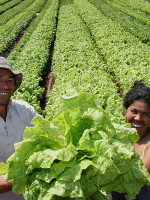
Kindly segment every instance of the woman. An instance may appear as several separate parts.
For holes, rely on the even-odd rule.
[[[135,147],[135,151],[140,155],[140,158],[150,173],[150,122],[150,88],[146,87],[141,81],[136,81],[131,89],[126,95],[124,99],[124,103],[123,104],[126,112],[125,116],[125,120],[127,123],[131,123],[131,127],[136,129],[138,134],[139,134],[140,138],[135,144],[134,147]],[[145,186],[141,188],[140,193],[136,196],[135,200],[150,200],[150,186]],[[112,192],[112,199],[115,200],[128,200],[129,198],[124,194],[120,194],[116,192]]]

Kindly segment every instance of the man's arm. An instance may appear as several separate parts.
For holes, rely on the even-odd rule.
[[[1,176],[0,177],[0,194],[10,191],[12,191],[12,187],[13,183],[10,181],[8,181]]]

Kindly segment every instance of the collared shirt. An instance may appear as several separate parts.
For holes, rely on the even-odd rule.
[[[32,119],[36,116],[38,115],[38,114],[33,107],[26,102],[21,100],[10,100],[9,104],[7,108],[7,113],[6,120],[5,122],[1,116],[0,119],[0,162],[6,162],[6,161],[14,152],[15,151],[14,144],[23,140],[23,134],[26,127],[28,127],[32,126],[31,123]],[[17,195],[12,192],[7,192],[3,194],[0,194],[0,200],[22,200],[23,198],[23,196],[21,195]]]

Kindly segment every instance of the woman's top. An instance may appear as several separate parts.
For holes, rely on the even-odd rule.
[[[143,150],[142,156],[139,158],[142,159],[143,158],[145,150],[149,141],[150,141],[150,138],[149,138],[145,145],[145,146]]]

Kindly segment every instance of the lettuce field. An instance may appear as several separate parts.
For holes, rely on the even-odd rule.
[[[135,185],[135,177],[138,178],[141,171],[147,176],[146,171],[132,148],[133,145],[137,139],[136,133],[124,124],[124,111],[122,103],[122,98],[131,87],[135,81],[142,80],[148,87],[150,84],[150,0],[0,0],[0,55],[6,57],[12,64],[16,71],[20,71],[24,74],[22,86],[14,93],[13,98],[22,99],[30,103],[45,118],[39,119],[35,119],[34,123],[38,126],[26,131],[26,143],[22,143],[20,154],[26,146],[33,149],[34,144],[38,141],[42,141],[41,146],[36,147],[36,153],[34,158],[31,151],[27,154],[23,161],[23,167],[28,175],[27,177],[22,174],[22,188],[16,183],[14,190],[23,193],[26,187],[30,185],[25,194],[26,199],[52,200],[59,199],[74,199],[79,200],[90,199],[101,200],[106,199],[106,195],[114,190],[128,193],[130,198],[134,198],[141,186],[149,180],[141,175],[141,181],[136,189],[131,190],[125,186],[120,189],[120,184],[124,180],[127,185],[129,180]],[[47,169],[51,167],[42,162],[43,156],[47,156],[46,146],[50,147],[52,151],[59,150],[51,162],[52,167],[51,178],[47,174]],[[44,138],[47,129],[41,134],[42,140],[35,134],[40,130],[43,130],[51,120],[53,124],[58,127],[59,131],[54,128],[50,126],[50,132],[54,131],[54,136],[50,135],[51,139],[47,142]],[[17,154],[9,160],[18,170],[16,174],[22,173],[17,164]],[[118,126],[113,124],[118,124],[123,127],[124,136],[119,138],[116,134],[121,134]],[[64,131],[65,140],[63,137],[58,142],[58,136],[60,130]],[[113,163],[108,161],[109,149],[111,149],[113,159]],[[43,154],[41,153],[38,162],[33,159],[38,156],[39,148],[43,149]],[[49,189],[48,185],[52,179],[56,179],[56,184]],[[78,173],[67,179],[67,175],[75,170]],[[92,187],[91,191],[88,191],[86,196],[86,183]],[[10,171],[10,179],[17,180],[16,176]],[[118,156],[120,160],[125,158],[126,162],[117,164]],[[71,130],[75,133],[80,132],[78,137],[73,136],[69,130]],[[100,151],[100,145],[107,151],[102,155]],[[70,159],[65,158],[61,155],[66,151]],[[129,138],[124,135],[128,132],[134,137],[129,136],[132,141],[129,142]],[[100,162],[106,170],[98,170]],[[100,128],[98,121],[103,122],[103,127]],[[81,178],[81,173],[85,169],[86,173]],[[107,117],[100,114],[103,109]],[[65,187],[71,187],[70,191],[64,190]],[[93,131],[93,138],[87,130]],[[136,161],[134,165],[131,161],[131,157]],[[136,172],[133,176],[133,168],[137,168]],[[37,166],[39,174],[34,173]],[[87,183],[88,177],[94,177]],[[99,194],[97,188],[103,188]],[[61,111],[66,107],[69,111]],[[54,165],[58,169],[57,173],[54,169]],[[74,185],[66,185],[73,181]],[[32,174],[33,182],[29,179]],[[36,188],[39,184],[42,189]],[[77,126],[77,131],[72,127]],[[88,138],[84,135],[87,131]],[[59,162],[54,163],[54,160],[59,160]],[[72,170],[72,165],[77,167]],[[82,112],[78,112],[79,106]],[[31,145],[31,137],[34,140]],[[89,137],[92,141],[89,145]],[[128,143],[130,151],[126,147]],[[99,160],[97,156],[103,156]],[[112,180],[112,174],[116,176]],[[90,108],[87,112],[86,106]],[[95,133],[99,131],[99,136]],[[119,146],[123,150],[118,150]],[[115,156],[114,156],[115,152],[119,153]],[[45,171],[40,171],[42,167]],[[121,170],[125,167],[126,171]],[[16,164],[13,163],[16,158]],[[61,122],[65,124],[61,126]],[[95,124],[93,128],[91,124]],[[83,130],[84,134],[80,134]],[[114,170],[118,167],[118,171]],[[79,172],[76,168],[80,168]],[[98,102],[99,107],[95,102]],[[107,150],[105,148],[108,144]],[[74,125],[70,124],[71,121]]]
[[[136,80],[142,80],[148,85],[150,85],[150,45],[150,2],[143,0],[79,0],[27,0],[23,1],[19,0],[0,0],[0,24],[1,28],[0,33],[0,55],[8,58],[12,63],[15,69],[23,72],[24,76],[23,83],[18,91],[14,94],[15,98],[20,98],[25,100],[34,106],[40,114],[44,108],[43,114],[49,118],[53,116],[59,106],[58,101],[60,95],[77,93],[82,90],[94,94],[104,109],[116,118],[118,117],[122,120],[124,115],[122,105],[122,98]],[[49,90],[53,87],[53,90]]]

